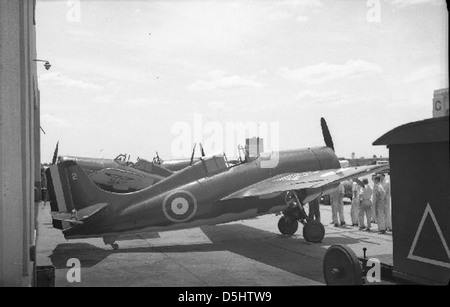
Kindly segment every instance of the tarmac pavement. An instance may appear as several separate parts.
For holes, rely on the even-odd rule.
[[[120,249],[115,251],[110,246],[106,246],[101,238],[72,240],[66,242],[60,230],[52,228],[49,204],[40,203],[38,217],[38,227],[37,266],[51,265],[55,267],[55,287],[74,286],[257,286],[287,286],[320,285],[325,284],[322,261],[328,248],[335,244],[344,244],[350,247],[358,257],[363,257],[363,247],[367,248],[367,257],[377,258],[383,263],[392,265],[392,234],[361,231],[356,227],[335,227],[331,224],[331,206],[320,205],[321,220],[325,227],[326,234],[323,242],[317,244],[306,242],[302,235],[302,224],[294,236],[284,236],[279,233],[277,224],[280,217],[273,214],[251,219],[224,224],[183,230],[154,233],[147,233],[119,238]],[[67,261],[72,258],[79,259],[81,266],[81,282],[69,283],[66,276],[71,268]],[[345,205],[346,222],[350,224],[350,205]],[[376,224],[371,228],[376,229]]]

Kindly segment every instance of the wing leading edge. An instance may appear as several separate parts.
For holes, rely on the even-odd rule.
[[[375,172],[381,172],[389,168],[389,165],[370,165],[368,166],[363,166],[342,168],[298,173],[286,173],[280,174],[257,183],[243,189],[227,196],[221,200],[241,199],[249,197],[262,197],[280,193],[292,190],[306,190],[306,195],[315,195],[308,198],[315,198],[320,194],[324,194],[329,190],[333,188],[342,181],[365,176]],[[305,202],[309,201],[307,198]]]

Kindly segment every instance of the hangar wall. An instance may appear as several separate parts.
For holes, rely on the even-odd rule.
[[[39,94],[37,84],[36,61],[36,49],[34,17],[35,7],[35,0],[0,0],[0,150],[1,154],[0,167],[0,286],[32,286],[34,279],[34,264],[31,260],[30,248],[35,245],[35,186],[39,192],[40,182],[40,153]]]

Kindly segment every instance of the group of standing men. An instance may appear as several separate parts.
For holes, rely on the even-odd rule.
[[[378,223],[378,232],[382,234],[392,230],[391,213],[391,201],[390,184],[386,179],[384,174],[375,174],[372,178],[374,183],[372,189],[367,179],[363,179],[363,187],[358,184],[358,180],[354,180],[352,187],[352,201],[351,214],[352,226],[359,226],[359,230],[371,231],[371,223]],[[346,225],[344,215],[344,206],[343,202],[344,194],[344,184],[341,182],[337,188],[330,194],[330,198],[332,209],[332,224],[337,227]],[[365,224],[365,217],[367,221],[367,227]]]

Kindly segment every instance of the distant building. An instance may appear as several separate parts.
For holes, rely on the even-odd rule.
[[[439,89],[434,91],[433,104],[433,117],[449,116],[449,91],[448,87],[443,89]]]
[[[389,158],[366,158],[362,157],[360,158],[352,159],[348,159],[348,162],[350,167],[354,166],[371,165],[381,164],[385,164],[389,163]]]

